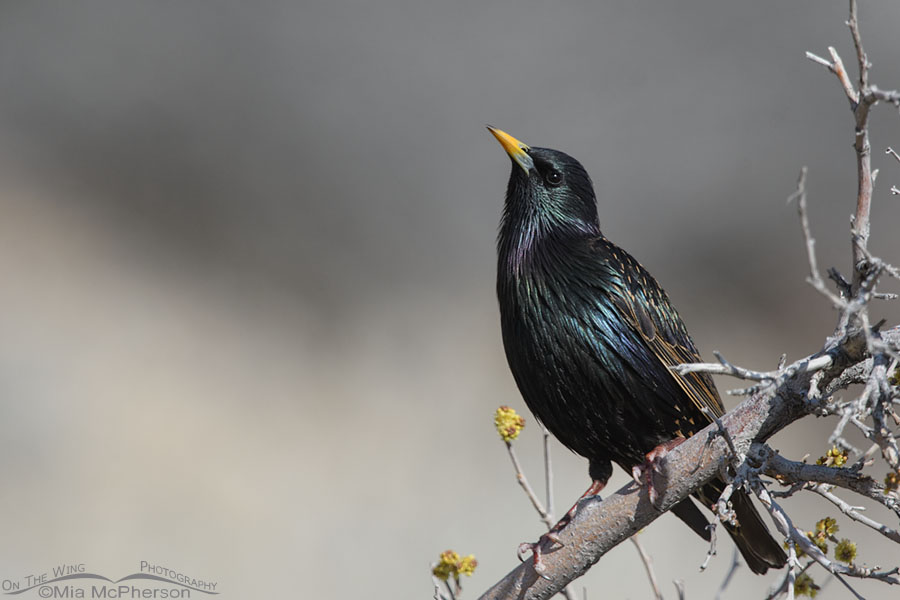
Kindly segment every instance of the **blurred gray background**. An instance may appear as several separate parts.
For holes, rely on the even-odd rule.
[[[494,124],[533,145],[557,147],[581,159],[595,180],[604,232],[639,258],[666,287],[706,358],[715,350],[745,367],[771,369],[783,352],[792,360],[817,349],[832,329],[835,313],[805,282],[807,266],[795,209],[785,203],[802,165],[809,165],[810,213],[822,266],[849,267],[848,219],[856,196],[851,114],[836,79],[803,55],[835,45],[853,67],[845,1],[675,2],[435,2],[406,0],[306,2],[6,2],[0,4],[0,454],[0,579],[14,579],[71,561],[113,578],[135,571],[143,559],[216,582],[225,598],[431,597],[429,565],[446,547],[477,555],[481,567],[464,585],[471,599],[514,566],[517,543],[538,537],[542,527],[519,489],[492,425],[494,407],[505,403],[525,412],[502,354],[494,288],[494,240],[510,164],[483,124]],[[724,540],[711,569],[698,573],[707,545],[669,515],[641,534],[667,594],[674,597],[673,579],[684,579],[689,598],[711,598],[730,562],[731,545]],[[900,144],[900,121],[890,107],[873,114],[874,164],[882,169],[874,203],[873,250],[900,263],[900,205],[886,190],[900,182],[900,166],[886,159],[883,148]],[[862,1],[861,22],[875,83],[900,87],[900,2]],[[648,598],[651,594],[633,547],[624,543],[577,583],[592,598]],[[558,510],[566,508],[588,484],[585,462],[555,445]],[[792,458],[823,453],[829,422],[809,422],[774,440]],[[868,564],[896,564],[896,549],[838,519]],[[517,446],[535,486],[540,487],[539,433],[531,419]],[[772,578],[754,578],[743,568],[728,598],[761,598]],[[811,498],[792,505],[802,528],[837,510]],[[899,310],[879,303],[874,314],[899,321]],[[846,597],[833,581],[819,598]],[[859,585],[875,597],[885,589]]]

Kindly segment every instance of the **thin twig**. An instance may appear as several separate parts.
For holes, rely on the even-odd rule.
[[[450,582],[450,579],[444,580],[440,580],[436,577],[432,576],[434,587],[434,600],[456,600],[456,594]],[[447,590],[445,595],[441,590],[441,582]]]
[[[732,553],[732,560],[731,565],[716,593],[715,600],[722,600],[724,594],[734,575],[740,567],[739,554],[737,547],[734,547]]]
[[[714,374],[728,375],[736,378],[767,383],[773,383],[788,376],[815,372],[832,366],[834,358],[826,354],[808,357],[793,363],[776,371],[763,372],[755,371],[734,365],[722,358],[720,354],[715,353],[721,363],[685,363],[669,367],[680,375],[698,372],[703,372]]]
[[[854,103],[858,103],[858,96],[855,91],[844,66],[839,56],[833,47],[828,47],[828,50],[832,57],[831,61],[807,51],[805,56],[809,59],[824,66],[837,76],[848,98]]]
[[[858,25],[857,10],[857,0],[850,0],[849,13],[849,18],[846,23],[850,30],[857,56],[859,80],[858,87],[861,91],[868,87],[868,70],[870,65],[863,47]]]
[[[805,553],[831,573],[861,578],[870,578],[893,584],[900,584],[900,580],[897,576],[898,569],[892,569],[888,571],[880,571],[876,568],[870,568],[853,565],[846,566],[836,563],[828,558],[802,531],[796,528],[783,508],[776,503],[769,493],[766,487],[758,477],[750,477],[751,488],[772,517],[779,531],[784,535],[790,537],[791,541],[802,549]]]
[[[553,477],[553,473],[551,461],[550,440],[550,433],[545,426],[541,423],[543,447],[546,496],[546,510],[552,521],[554,512]]]
[[[517,480],[548,529],[554,526],[554,521],[542,504],[531,487],[522,469],[512,444],[510,442],[506,442],[507,449],[514,468]]]
[[[886,154],[892,155],[899,163],[900,161],[900,154],[897,153],[893,148],[889,147],[886,150]]]
[[[842,584],[859,600],[867,600],[857,592],[840,574],[836,573],[832,573],[833,577]]]
[[[871,528],[895,542],[900,543],[900,532],[876,521],[860,513],[865,508],[852,506],[831,492],[827,484],[814,484],[807,488],[825,498],[831,502],[850,518]]]
[[[646,552],[638,538],[638,534],[635,535],[631,536],[630,540],[636,548],[644,567],[651,585],[656,600],[663,600],[663,596],[660,590],[656,576],[653,568],[651,556]]]
[[[857,157],[857,199],[856,210],[852,220],[853,285],[856,290],[865,277],[868,265],[865,260],[870,231],[870,216],[872,193],[874,178],[871,166],[871,148],[869,139],[868,120],[870,108],[879,101],[889,102],[900,105],[900,92],[880,90],[875,86],[869,84],[868,76],[870,64],[862,44],[858,21],[857,0],[850,0],[850,16],[847,22],[853,40],[858,70],[858,82],[855,87],[851,81],[837,52],[833,47],[829,47],[831,61],[807,52],[807,57],[815,62],[824,66],[836,75],[848,99],[855,118],[855,135],[854,146]]]
[[[541,519],[549,530],[554,527],[555,521],[551,511],[544,507],[531,487],[525,475],[511,442],[506,442],[507,449],[514,468],[517,480],[531,502]],[[552,472],[548,437],[549,433],[542,425],[544,436],[544,456],[545,474],[547,482],[548,505],[552,504]],[[567,585],[559,592],[568,600],[575,600],[575,593],[571,586]]]
[[[761,456],[764,463],[764,473],[783,484],[809,484],[822,483],[847,489],[881,504],[900,517],[900,501],[885,493],[884,484],[857,470],[807,464],[789,460],[781,456],[763,444],[754,444],[750,452]]]
[[[777,586],[771,587],[764,600],[774,600],[787,593],[788,587],[788,582],[791,576],[791,570],[788,569]],[[815,561],[810,560],[797,572],[794,575],[795,577],[800,575],[807,571],[812,565],[816,564]]]
[[[717,527],[715,522],[712,522],[707,526],[710,532],[710,541],[708,550],[705,558],[699,569],[702,573],[707,568],[713,556],[717,555],[717,536],[716,531]],[[722,511],[721,506],[717,511]],[[727,505],[727,500],[725,504]]]
[[[793,600],[795,596],[796,580],[797,573],[796,569],[799,564],[796,551],[796,544],[792,543],[788,543],[788,557],[787,564],[788,568],[786,573],[787,591],[788,600]]]
[[[707,407],[703,406],[701,410],[711,421],[715,423],[718,429],[718,435],[721,435],[725,440],[731,453],[730,460],[736,465],[743,462],[744,458],[738,451],[735,446],[734,442],[729,433],[722,423],[721,419],[716,415]]]
[[[807,204],[806,179],[808,170],[805,165],[801,170],[798,180],[796,191],[788,198],[788,202],[796,200],[798,213],[800,218],[802,231],[807,251],[807,257],[810,269],[810,275],[807,280],[816,290],[829,299],[836,308],[846,308],[846,301],[829,290],[822,279],[818,266],[815,250],[815,240],[812,235],[808,217]]]

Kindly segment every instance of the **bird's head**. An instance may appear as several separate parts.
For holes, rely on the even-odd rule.
[[[583,166],[574,158],[562,152],[547,148],[530,147],[501,130],[488,126],[489,131],[494,135],[512,159],[513,165],[507,193],[504,218],[504,223],[519,227],[531,225],[544,230],[580,232],[595,235],[599,233],[595,196],[591,180]]]

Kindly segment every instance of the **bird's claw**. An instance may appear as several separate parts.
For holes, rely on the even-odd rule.
[[[641,487],[646,487],[649,499],[654,508],[658,508],[659,495],[654,484],[654,473],[662,473],[658,458],[651,461],[646,461],[642,464],[632,468],[632,476],[635,482]]]
[[[517,556],[520,562],[524,562],[528,552],[534,552],[536,547],[539,545],[539,542],[535,543],[523,542],[518,546],[517,551]]]
[[[632,468],[632,476],[636,483],[642,487],[646,485],[649,501],[655,508],[659,509],[659,502],[660,498],[654,480],[654,475],[662,475],[664,460],[669,451],[676,447],[685,441],[685,438],[680,437],[655,447],[651,452],[646,454],[645,459],[643,463]]]
[[[532,564],[536,573],[543,578],[548,580],[550,579],[546,574],[546,567],[542,560],[542,556],[545,549],[550,549],[555,544],[564,545],[557,534],[551,531],[544,534],[534,543],[525,542],[519,545],[517,549],[517,555],[520,561],[524,562],[528,552],[532,552]]]
[[[553,531],[548,531],[543,537],[548,540],[560,546],[566,545],[561,541],[561,539],[557,533]]]
[[[517,555],[520,561],[524,562],[528,551],[532,553],[534,571],[544,579],[551,580],[546,574],[546,568],[542,560],[543,552],[550,549],[555,545],[564,546],[559,534],[562,529],[568,525],[575,516],[578,506],[577,501],[561,520],[540,537],[537,542],[520,544],[517,549]],[[596,496],[605,486],[606,480],[595,479],[579,500],[592,496]]]

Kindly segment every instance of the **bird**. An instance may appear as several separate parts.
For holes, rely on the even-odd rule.
[[[612,463],[616,463],[648,486],[651,502],[656,503],[652,477],[664,454],[723,414],[725,409],[709,373],[677,374],[671,366],[700,361],[699,352],[665,291],[640,263],[601,232],[592,180],[579,160],[555,149],[528,146],[500,129],[487,126],[513,161],[497,241],[497,289],[503,346],[515,382],[529,410],[564,446],[587,459],[592,483],[582,497],[599,494],[612,474]],[[754,574],[786,565],[785,551],[772,537],[746,492],[737,488],[730,497],[736,521],[724,525]],[[710,523],[689,497],[671,511],[707,541],[711,540]],[[559,541],[557,533],[571,518],[578,504],[535,544],[522,544],[519,554],[532,550],[535,570],[542,573],[541,551]],[[717,477],[693,494],[706,508],[712,508],[727,484]]]

